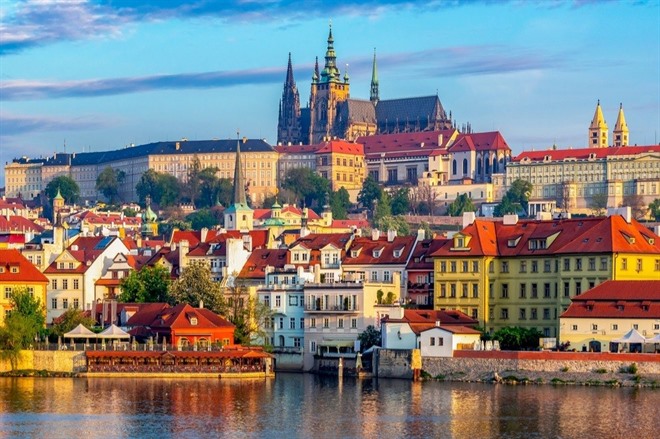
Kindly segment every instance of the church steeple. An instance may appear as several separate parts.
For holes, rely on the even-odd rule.
[[[247,203],[247,199],[243,171],[240,145],[241,142],[240,137],[237,141],[234,176],[234,195],[233,204],[224,211],[224,225],[227,230],[252,230],[253,226],[253,211]]]
[[[334,48],[334,40],[332,32],[332,26],[330,23],[329,31],[329,35],[327,41],[327,49],[325,57],[325,67],[321,73],[321,82],[332,82],[339,81],[340,75],[339,71],[336,65],[336,54]]]
[[[301,113],[299,95],[293,74],[291,53],[289,53],[287,69],[280,105],[278,124],[278,131],[277,142],[281,144],[297,143],[302,141],[301,134],[300,117]]]
[[[598,100],[597,106],[589,130],[589,147],[600,148],[608,146],[608,127],[604,118],[600,104],[600,100]]]
[[[376,55],[376,50],[374,47],[374,52],[372,70],[371,88],[370,93],[370,101],[375,105],[379,102],[379,85],[377,72]]]
[[[237,139],[236,155],[235,159],[234,182],[234,204],[244,205],[247,206],[247,202],[245,190],[245,185],[244,181],[240,147],[241,139]]]
[[[629,146],[629,130],[626,122],[624,113],[623,108],[621,102],[616,123],[614,129],[613,133],[614,139],[614,146]]]

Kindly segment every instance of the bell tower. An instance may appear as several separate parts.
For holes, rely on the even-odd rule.
[[[589,136],[588,145],[592,148],[603,148],[608,146],[608,127],[604,118],[599,99],[597,105],[589,130]]]
[[[620,106],[617,119],[613,133],[614,141],[614,146],[629,146],[629,130],[626,122],[622,104]]]

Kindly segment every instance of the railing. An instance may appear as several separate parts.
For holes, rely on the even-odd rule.
[[[44,343],[40,342],[34,344],[28,349],[35,350],[54,351],[58,350],[67,351],[222,351],[223,347],[219,345],[179,345],[159,343],[143,343],[119,342],[118,341],[102,343],[103,342],[90,343]]]
[[[352,306],[336,305],[322,305],[324,306],[316,305],[309,305],[309,304],[305,306],[305,311],[314,312],[359,312],[359,306],[357,305]]]
[[[302,354],[303,352],[303,348],[301,347],[291,347],[277,346],[273,346],[272,351],[273,353],[290,354]]]

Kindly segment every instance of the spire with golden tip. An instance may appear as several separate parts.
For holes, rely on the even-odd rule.
[[[626,122],[622,104],[620,106],[617,119],[613,133],[614,139],[614,146],[629,146],[629,130]]]
[[[593,119],[589,128],[589,139],[588,141],[589,147],[597,148],[608,147],[608,127],[604,118],[600,104],[600,100],[599,99],[597,105]]]

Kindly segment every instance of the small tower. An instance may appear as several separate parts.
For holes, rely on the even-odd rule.
[[[65,199],[61,194],[59,186],[56,196],[53,199],[53,223],[58,226],[62,225],[61,224],[61,218],[60,211],[64,208],[65,204]]]
[[[277,142],[285,145],[289,143],[297,143],[303,140],[301,136],[301,113],[299,97],[299,93],[294,79],[292,66],[291,53],[289,53],[287,71],[282,96],[280,103],[278,123],[278,135]]]
[[[629,146],[629,130],[625,118],[623,108],[621,102],[620,106],[617,119],[613,133],[614,141],[614,146],[620,147],[621,146]]]
[[[597,105],[593,119],[589,128],[589,135],[588,146],[594,148],[602,148],[608,146],[608,127],[604,118],[599,99]]]
[[[141,233],[143,238],[147,238],[155,236],[158,234],[158,230],[157,217],[156,213],[151,209],[151,199],[150,195],[147,195],[145,201],[145,209],[142,214],[142,228]]]
[[[370,93],[370,100],[375,107],[379,100],[379,85],[377,72],[376,55],[376,50],[374,47],[374,52],[372,70],[372,75]]]
[[[329,199],[329,195],[327,191],[325,194],[322,215],[323,226],[329,229],[332,225],[333,215],[332,217],[332,212]]]
[[[224,211],[224,225],[227,230],[253,230],[253,210],[248,206],[247,202],[240,147],[241,140],[238,137],[237,141],[234,176],[234,197],[233,204]]]

